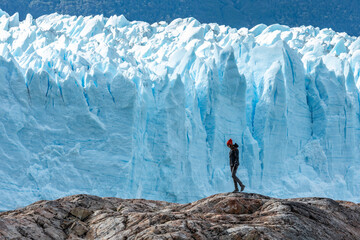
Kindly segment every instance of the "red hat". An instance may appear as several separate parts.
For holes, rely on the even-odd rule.
[[[227,145],[233,145],[232,139],[231,138],[227,141]]]

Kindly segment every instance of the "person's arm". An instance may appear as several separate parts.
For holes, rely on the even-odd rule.
[[[234,151],[236,152],[235,157],[234,165],[239,165],[239,150],[237,149]]]
[[[230,161],[230,166],[233,167],[235,162],[235,156],[234,152],[235,154],[234,150],[231,150],[229,155]]]

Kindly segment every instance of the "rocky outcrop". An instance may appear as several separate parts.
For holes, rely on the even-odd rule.
[[[0,239],[162,239],[360,239],[360,205],[351,202],[337,201],[325,198],[315,198],[277,199],[250,193],[222,193],[188,204],[180,204],[140,199],[101,198],[96,196],[86,195],[75,195],[52,201],[40,201],[21,209],[0,213]]]

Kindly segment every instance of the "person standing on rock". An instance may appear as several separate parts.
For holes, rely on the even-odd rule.
[[[239,165],[239,155],[238,144],[233,144],[232,139],[230,139],[227,141],[227,145],[230,149],[229,155],[231,171],[235,187],[234,193],[239,192],[239,190],[237,184],[239,184],[241,188],[241,191],[243,191],[245,187],[240,180],[236,175],[237,169]]]

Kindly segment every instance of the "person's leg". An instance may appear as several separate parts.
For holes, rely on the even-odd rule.
[[[237,167],[238,166],[234,166],[231,168],[233,181],[234,181],[235,191],[238,191],[238,188],[237,183],[238,183],[236,175]]]
[[[245,187],[245,185],[243,185],[243,184],[240,180],[236,175],[237,170],[238,166],[234,166],[232,170],[233,170],[232,172],[232,176],[234,181],[235,187],[236,185],[235,189],[238,189],[236,183],[237,182],[241,187],[241,191],[243,191]]]
[[[233,178],[235,189],[235,191],[239,191],[237,184],[237,181],[234,179]]]

